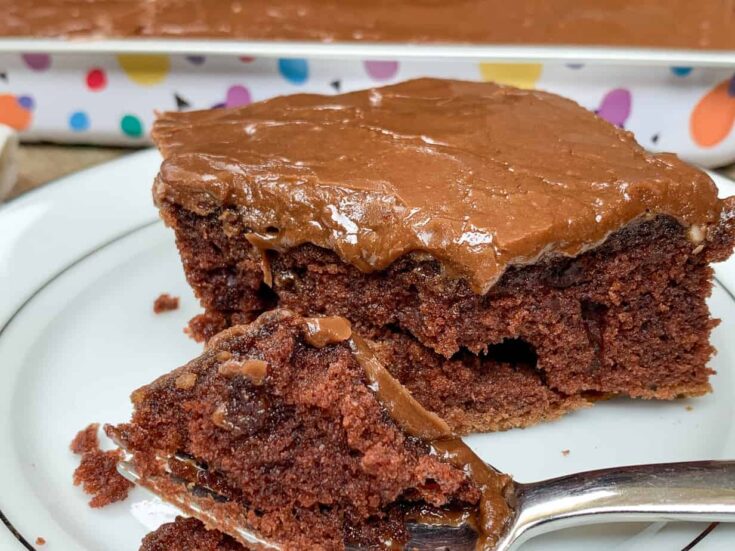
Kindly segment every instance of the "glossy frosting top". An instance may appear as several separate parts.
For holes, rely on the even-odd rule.
[[[686,225],[706,226],[718,222],[722,208],[714,185],[707,175],[669,154],[652,155],[641,148],[629,133],[615,127],[571,101],[552,94],[481,83],[423,78],[387,87],[334,96],[304,94],[282,97],[235,109],[163,114],[154,125],[153,136],[165,158],[153,189],[156,200],[173,202],[203,215],[224,207],[236,207],[248,227],[276,250],[308,242],[337,252],[344,260],[365,271],[382,269],[407,252],[422,251],[440,260],[451,273],[466,277],[476,292],[485,293],[509,265],[532,262],[544,253],[578,254],[637,217],[661,213],[672,215]]]
[[[481,43],[572,44],[728,49],[735,49],[735,4],[730,0],[518,0],[510,3],[506,0],[406,0],[270,0],[266,2],[252,0],[0,0],[4,15],[0,20],[0,35],[33,36],[210,37],[241,39],[267,39],[338,41]]]

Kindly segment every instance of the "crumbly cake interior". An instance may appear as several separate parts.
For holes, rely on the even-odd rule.
[[[209,530],[199,521],[193,518],[177,517],[174,522],[164,524],[154,531],[144,537],[139,551],[247,551],[244,547],[231,537],[216,530]]]
[[[610,236],[605,243],[574,258],[550,256],[532,265],[510,268],[486,296],[474,293],[462,279],[447,277],[439,263],[424,255],[407,255],[383,271],[365,273],[341,261],[334,253],[309,245],[264,255],[244,237],[250,229],[240,223],[237,210],[229,208],[203,217],[171,203],[160,204],[163,219],[174,229],[187,277],[207,312],[191,322],[193,334],[203,340],[229,325],[250,320],[263,310],[278,305],[308,315],[340,315],[349,319],[359,334],[369,339],[387,367],[426,407],[444,417],[457,431],[494,430],[523,426],[555,417],[609,394],[662,399],[701,395],[709,390],[707,363],[713,352],[708,336],[715,324],[704,301],[711,291],[713,273],[708,263],[725,259],[733,249],[735,223],[724,223],[704,241],[693,243],[691,234],[671,217],[661,216],[631,224]],[[264,283],[266,273],[272,287]]]
[[[70,449],[73,453],[81,456],[80,462],[73,475],[73,481],[76,486],[81,485],[85,493],[92,496],[89,502],[91,508],[100,508],[125,499],[134,485],[117,473],[117,464],[122,458],[121,450],[108,450],[104,451],[100,449],[97,434],[99,427],[97,423],[92,423],[76,435],[70,445]]]
[[[321,348],[306,341],[303,318],[276,311],[265,314],[251,325],[235,327],[211,340],[204,355],[132,394],[135,411],[130,423],[107,429],[133,453],[135,465],[143,477],[160,477],[163,468],[160,458],[179,453],[179,459],[168,460],[168,468],[183,481],[208,486],[224,499],[209,499],[207,509],[228,522],[249,525],[265,537],[285,543],[288,549],[342,549],[347,544],[380,546],[389,540],[398,544],[407,540],[404,517],[416,507],[475,507],[481,499],[481,490],[464,470],[431,453],[427,443],[404,432],[382,406],[348,343],[320,341]],[[166,491],[175,494],[177,483],[171,482]]]

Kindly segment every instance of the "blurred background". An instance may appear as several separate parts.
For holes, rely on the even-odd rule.
[[[373,2],[322,0],[280,0],[268,2],[224,0],[4,0],[4,16],[0,24],[0,119],[3,147],[0,198],[11,198],[53,179],[150,145],[149,132],[156,111],[236,107],[278,95],[305,92],[332,94],[424,76],[492,81],[527,88],[538,88],[570,97],[610,122],[633,132],[644,147],[656,151],[673,151],[688,161],[735,176],[735,3],[731,0],[682,1],[678,0],[516,0],[513,4],[498,0],[377,0]]]

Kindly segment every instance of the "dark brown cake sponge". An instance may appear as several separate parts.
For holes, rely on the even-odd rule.
[[[209,530],[198,520],[191,518],[177,517],[174,522],[164,524],[143,538],[139,551],[247,551],[244,547],[230,537],[215,530]]]
[[[304,318],[280,311],[265,313],[249,326],[236,326],[211,340],[204,354],[183,367],[132,393],[135,409],[131,423],[111,429],[133,454],[136,466],[145,477],[160,474],[157,457],[182,452],[208,465],[207,484],[246,512],[246,521],[263,536],[285,542],[297,549],[311,548],[342,549],[347,542],[371,545],[387,537],[400,543],[407,537],[402,521],[403,509],[414,504],[475,506],[481,493],[464,471],[431,454],[427,444],[406,434],[389,417],[371,389],[347,342],[329,344],[320,349],[306,343]],[[267,364],[265,375],[253,381],[245,363],[256,360]],[[232,363],[244,364],[240,372]],[[187,473],[181,470],[176,472],[186,479]]]
[[[305,315],[342,315],[350,320],[356,332],[389,348],[385,363],[425,406],[444,417],[457,432],[482,431],[527,426],[590,403],[601,396],[623,395],[653,400],[702,395],[710,390],[708,361],[714,352],[708,338],[715,323],[705,302],[711,292],[713,271],[708,264],[728,258],[735,243],[735,199],[724,200],[723,222],[706,235],[692,236],[675,220],[666,216],[636,222],[609,236],[603,244],[576,257],[548,256],[531,265],[510,268],[487,295],[476,295],[464,281],[447,276],[440,263],[430,257],[408,254],[385,270],[367,274],[342,261],[335,253],[310,245],[267,253],[272,288],[265,285],[260,252],[245,237],[249,228],[237,225],[235,211],[202,217],[171,204],[160,205],[163,218],[175,230],[185,273],[206,311],[192,321],[191,331],[202,340],[233,324],[254,318],[262,309],[277,304]],[[521,344],[528,352],[522,358],[506,357],[494,363],[493,349],[509,342]]]

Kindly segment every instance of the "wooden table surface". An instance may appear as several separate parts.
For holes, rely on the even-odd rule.
[[[81,146],[51,145],[22,145],[20,149],[18,182],[11,192],[8,198],[16,197],[29,190],[66,175],[119,157],[136,151],[136,149]],[[735,164],[716,171],[735,179]]]
[[[135,149],[80,146],[38,145],[21,145],[18,159],[19,173],[17,183],[6,199],[16,197],[27,191],[64,176],[95,165],[103,163],[135,151]]]

